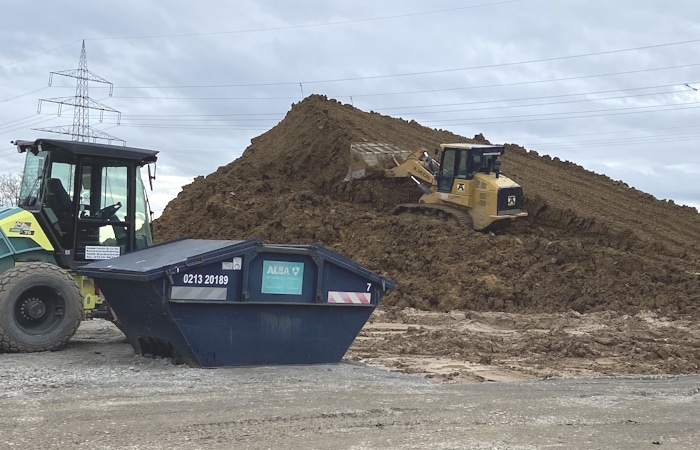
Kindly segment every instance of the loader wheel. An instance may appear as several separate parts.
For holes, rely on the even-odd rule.
[[[75,333],[82,318],[83,301],[79,288],[70,274],[57,266],[47,263],[30,263],[17,266],[0,275],[0,352],[10,352],[19,353],[57,350],[65,345]]]

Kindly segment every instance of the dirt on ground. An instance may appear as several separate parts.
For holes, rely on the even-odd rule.
[[[349,149],[352,142],[386,142],[411,150],[437,148],[440,143],[468,142],[489,143],[481,134],[468,138],[407,121],[362,110],[314,95],[293,106],[282,122],[253,141],[240,158],[185,187],[153,225],[157,241],[183,237],[217,239],[245,239],[258,236],[268,243],[319,243],[397,282],[398,290],[389,294],[351,349],[351,358],[450,380],[531,376],[594,374],[691,373],[700,372],[700,344],[697,321],[700,316],[700,215],[697,210],[662,200],[574,164],[508,144],[502,170],[524,188],[528,217],[495,234],[467,230],[454,218],[415,214],[392,214],[396,204],[416,202],[422,192],[407,179],[343,181],[349,165]],[[455,364],[467,368],[450,371]]]
[[[700,373],[700,325],[693,319],[670,319],[648,311],[634,315],[622,315],[612,311],[582,314],[572,311],[568,313],[538,313],[526,314],[495,312],[453,311],[449,313],[420,311],[413,308],[399,309],[390,308],[376,311],[359,335],[346,355],[347,359],[404,373],[419,374],[441,383],[459,383],[485,381],[517,381],[534,379],[588,377],[623,375],[682,374]]]
[[[137,356],[118,329],[103,319],[82,322],[75,336],[62,351],[27,354],[0,354],[0,449],[227,449],[328,448],[367,449],[628,449],[663,448],[696,450],[700,441],[700,375],[662,375],[513,381],[508,383],[439,383],[421,376],[396,373],[350,361],[331,365],[234,367],[207,370],[175,365],[169,360]]]

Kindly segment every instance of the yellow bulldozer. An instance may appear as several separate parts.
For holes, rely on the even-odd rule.
[[[527,216],[523,209],[523,192],[520,186],[501,172],[501,162],[498,158],[506,152],[504,146],[465,143],[441,144],[439,151],[439,164],[424,148],[411,152],[391,144],[363,142],[351,144],[350,167],[345,180],[388,178],[411,178],[424,193],[417,204],[403,204],[396,207],[397,212],[406,211],[441,211],[457,218],[466,225],[476,230],[487,230],[496,228],[515,219]]]

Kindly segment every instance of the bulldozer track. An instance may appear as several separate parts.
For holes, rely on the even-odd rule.
[[[418,212],[436,215],[443,213],[456,219],[467,228],[473,229],[473,223],[471,217],[467,211],[457,208],[442,205],[430,204],[426,204],[400,204],[395,207],[393,213],[396,214],[400,214],[405,212],[414,213]]]

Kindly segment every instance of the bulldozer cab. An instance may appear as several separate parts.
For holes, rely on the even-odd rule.
[[[455,180],[472,180],[477,173],[483,173],[488,174],[494,172],[498,173],[500,169],[500,162],[497,158],[504,154],[504,147],[500,146],[469,144],[443,144],[440,167],[437,177],[437,190],[440,192],[452,192],[455,184]],[[458,183],[456,184],[464,189],[464,183]]]
[[[34,215],[54,247],[54,257],[60,266],[72,269],[80,265],[97,260],[107,259],[152,245],[150,214],[144,187],[140,174],[140,167],[149,163],[155,163],[157,151],[82,142],[45,139],[33,141],[16,141],[18,152],[27,153],[21,186],[19,206]]]

